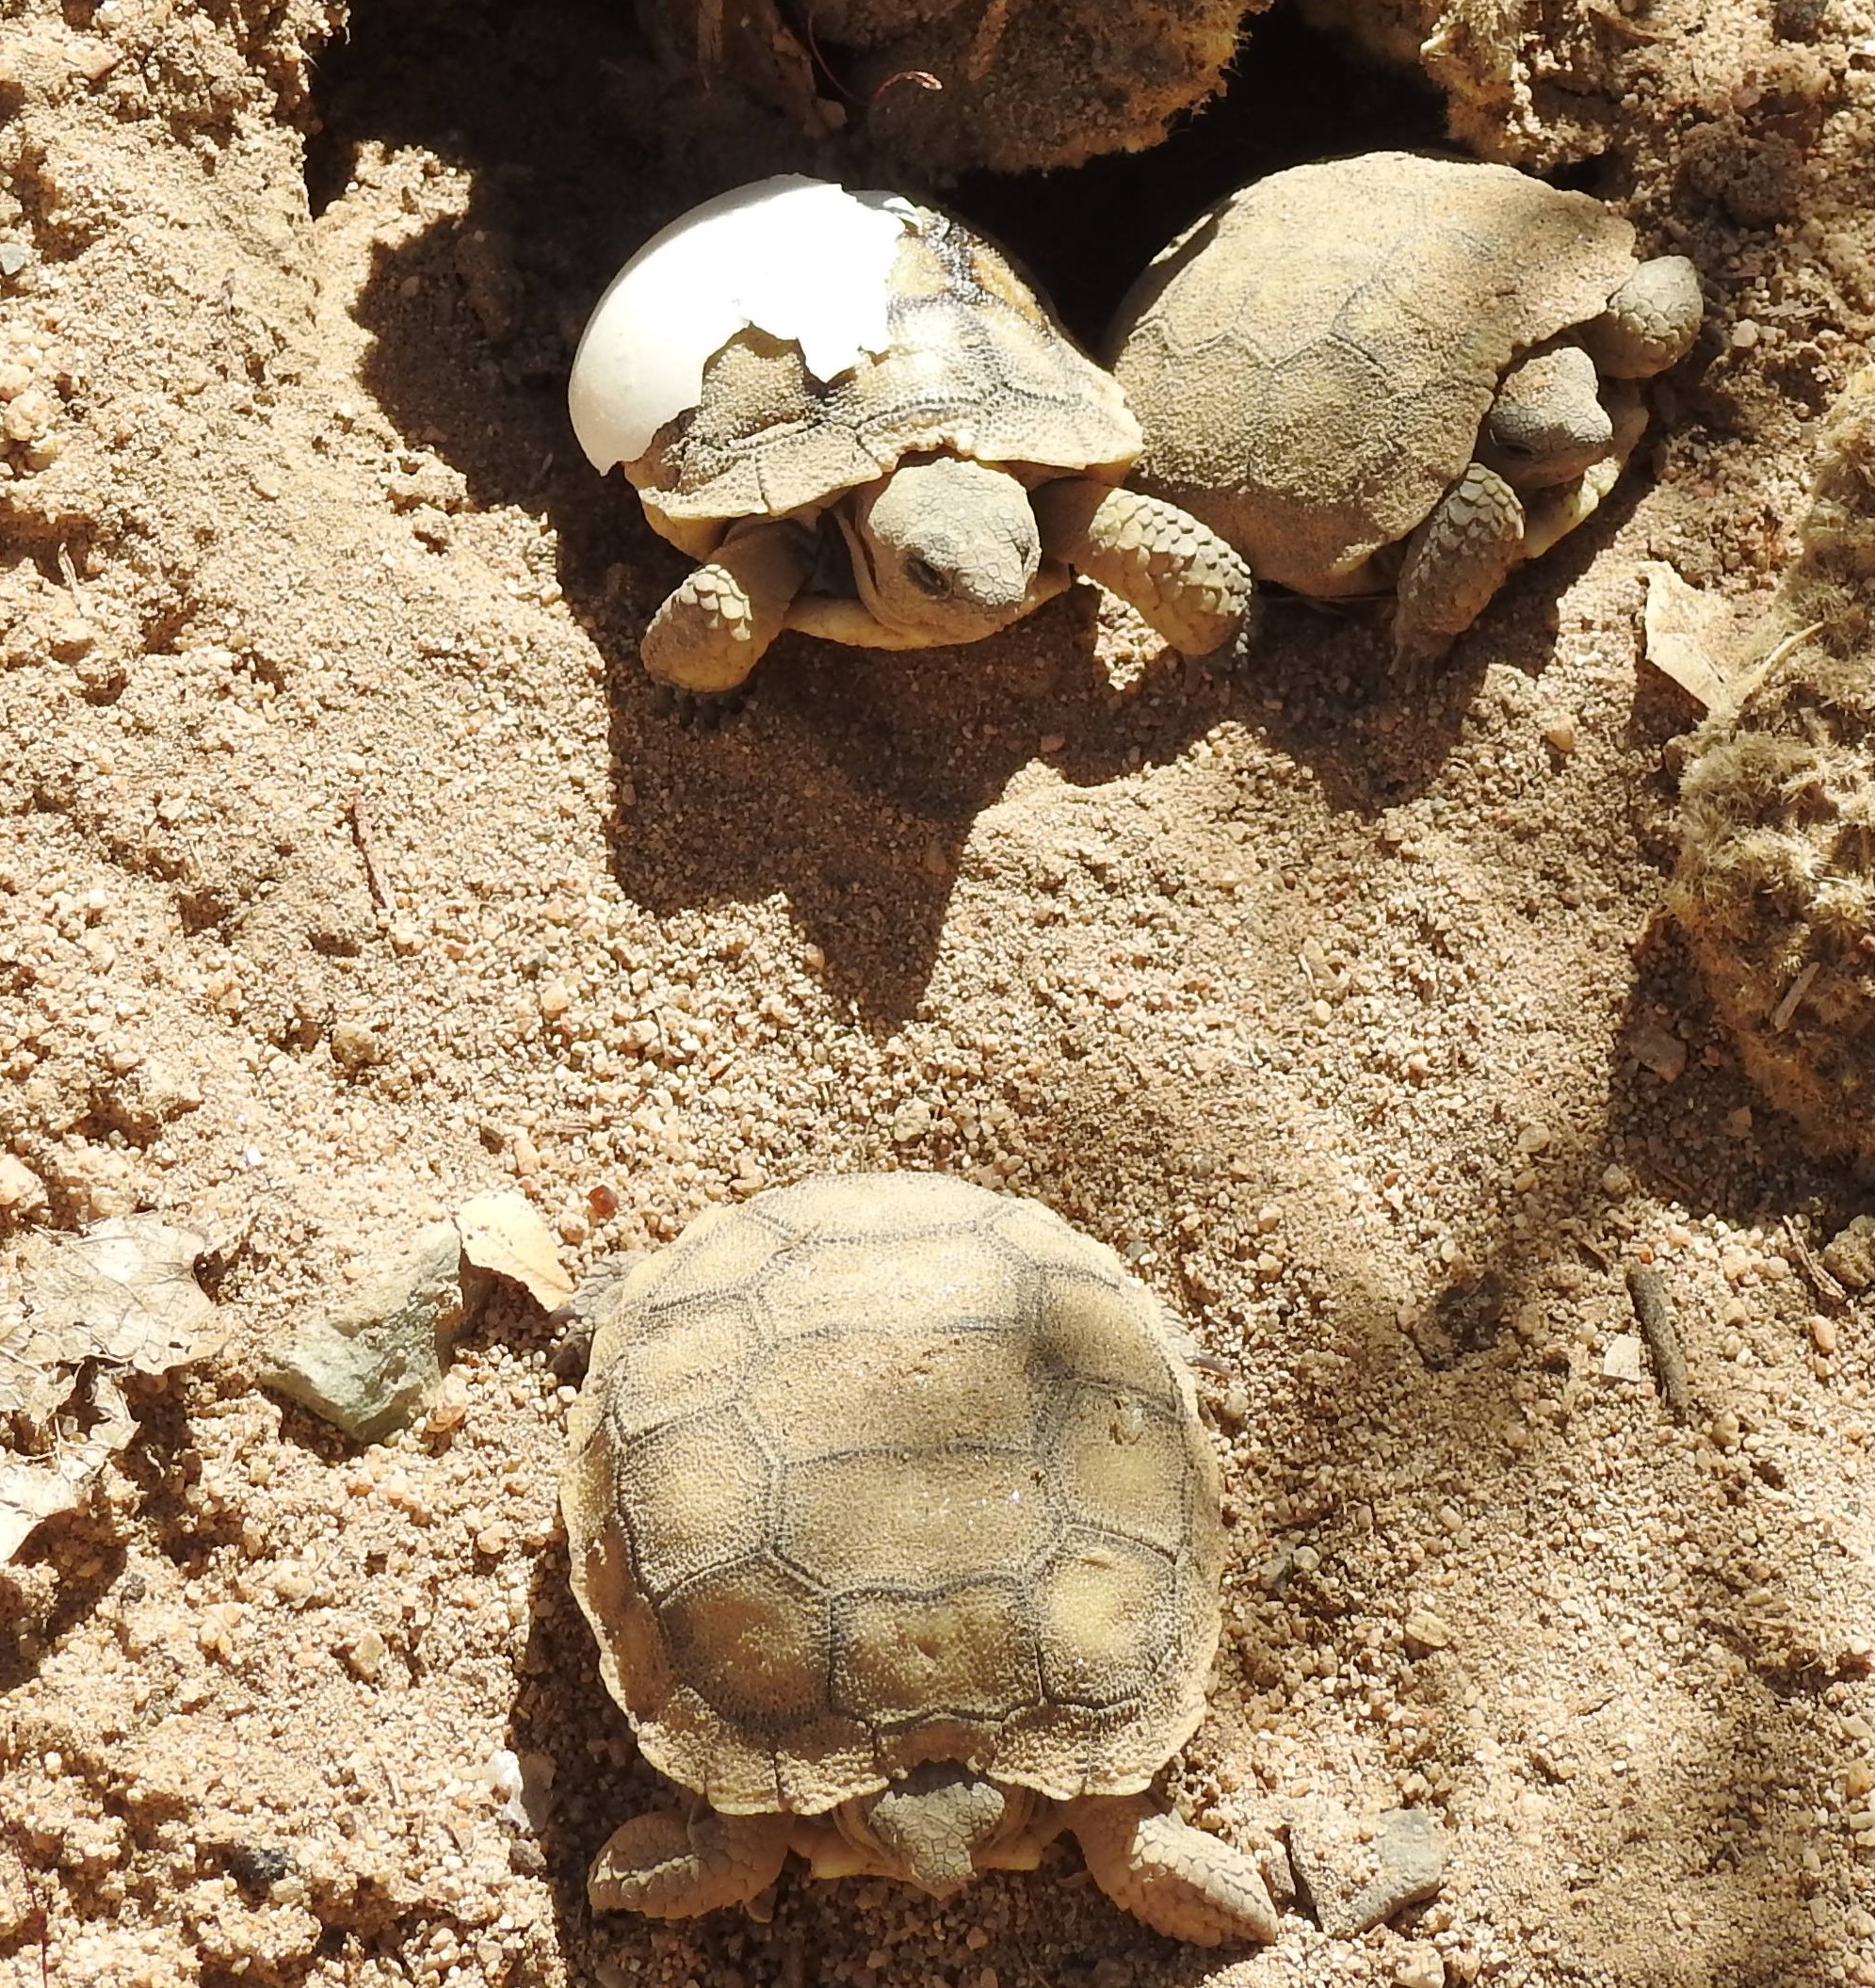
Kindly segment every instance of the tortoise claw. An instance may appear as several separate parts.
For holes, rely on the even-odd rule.
[[[653,710],[685,727],[699,732],[714,732],[741,712],[748,701],[749,693],[743,687],[724,693],[698,693],[654,680],[652,687]]]

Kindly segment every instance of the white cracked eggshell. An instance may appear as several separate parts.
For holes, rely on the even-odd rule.
[[[659,427],[700,402],[704,365],[735,333],[750,325],[799,345],[810,374],[829,381],[866,354],[888,348],[888,279],[903,235],[915,226],[915,210],[899,197],[878,191],[856,191],[798,175],[783,175],[739,187],[695,207],[661,231],[633,256],[604,293],[584,331],[569,380],[569,411],[579,445],[601,473],[643,456]]]

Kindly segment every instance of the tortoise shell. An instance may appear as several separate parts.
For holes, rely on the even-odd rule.
[[[653,1765],[724,1811],[818,1813],[932,1760],[953,1761],[1057,1798],[1140,1790],[1197,1725],[1217,1640],[1222,1544],[1217,1471],[1174,1327],[1113,1253],[1041,1205],[934,1174],[822,1177],[707,1212],[622,1281],[602,1309],[562,1488],[574,1587],[599,1641],[602,1671]]]
[[[1140,449],[1140,434],[1116,381],[1069,339],[1000,251],[954,219],[898,197],[786,176],[737,190],[682,218],[628,263],[593,314],[570,380],[569,405],[586,452],[604,470],[622,461],[655,528],[695,558],[707,558],[735,519],[813,513],[889,473],[910,453],[942,450],[1020,472],[1087,473],[1117,484]]]
[[[1471,461],[1479,427],[1509,364],[1522,352],[1597,316],[1636,267],[1632,226],[1588,195],[1559,190],[1509,167],[1384,152],[1286,170],[1240,189],[1204,216],[1156,257],[1123,300],[1112,334],[1115,370],[1148,431],[1139,480],[1198,516],[1243,553],[1258,575],[1306,592],[1331,592],[1379,549],[1407,537]]]

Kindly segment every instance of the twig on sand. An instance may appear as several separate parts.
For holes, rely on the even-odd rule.
[[[1690,1403],[1684,1353],[1667,1300],[1664,1281],[1657,1269],[1632,1263],[1625,1270],[1626,1286],[1641,1332],[1650,1350],[1661,1398],[1676,1421],[1685,1421]]]
[[[388,911],[395,909],[395,897],[380,862],[375,845],[375,821],[368,802],[362,788],[353,791],[348,808],[351,830],[363,865],[370,896],[378,908]]]
[[[1848,1294],[1839,1281],[1809,1248],[1794,1219],[1786,1216],[1785,1225],[1786,1235],[1798,1266],[1820,1302],[1829,1310],[1841,1310],[1848,1305]]]

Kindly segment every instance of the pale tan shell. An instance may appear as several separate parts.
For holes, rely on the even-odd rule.
[[[929,1759],[954,1760],[1057,1798],[1140,1790],[1197,1725],[1217,1639],[1222,1541],[1216,1466],[1174,1333],[1155,1300],[1111,1253],[1043,1206],[936,1174],[825,1176],[706,1213],[623,1281],[600,1319],[562,1487],[574,1587],[599,1640],[603,1673],[654,1766],[726,1811],[818,1813]]]
[[[1123,300],[1113,332],[1114,368],[1148,434],[1137,481],[1194,513],[1244,553],[1257,575],[1306,591],[1329,590],[1378,549],[1406,537],[1466,466],[1504,370],[1517,353],[1595,317],[1635,267],[1632,227],[1588,195],[1560,191],[1508,167],[1382,153],[1285,170],[1232,195],[1161,252]]]
[[[1019,471],[1083,472],[1118,484],[1140,449],[1140,433],[1118,384],[1058,328],[999,252],[962,225],[929,209],[916,208],[889,278],[888,347],[823,382],[808,372],[799,347],[752,327],[729,341],[705,368],[701,403],[661,428],[646,454],[624,466],[655,529],[695,558],[707,558],[735,518],[813,512],[889,473],[910,453],[938,449]]]

